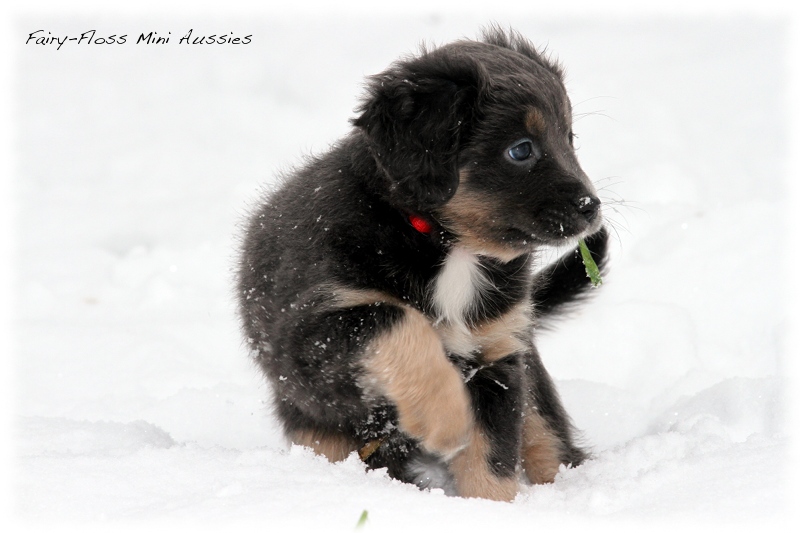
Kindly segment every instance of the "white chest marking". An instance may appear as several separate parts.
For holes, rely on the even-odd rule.
[[[433,299],[434,307],[437,317],[436,324],[439,328],[447,347],[466,355],[475,348],[471,333],[466,323],[465,315],[480,302],[481,294],[490,283],[483,272],[477,256],[457,246],[448,255],[435,281]]]

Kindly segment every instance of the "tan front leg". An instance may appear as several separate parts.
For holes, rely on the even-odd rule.
[[[502,501],[512,501],[516,496],[519,484],[517,476],[507,477],[499,477],[492,472],[489,461],[490,446],[486,436],[476,428],[470,432],[470,438],[467,447],[456,456],[451,463],[450,470],[454,477],[458,495],[464,497],[474,497]]]
[[[405,314],[400,321],[370,344],[362,361],[367,376],[362,384],[366,390],[372,390],[390,399],[397,408],[400,430],[419,440],[425,449],[449,459],[466,445],[468,434],[473,425],[473,417],[469,397],[460,372],[447,359],[441,340],[426,317],[417,311],[409,308],[404,308]]]
[[[553,482],[561,463],[560,459],[563,448],[562,442],[549,428],[545,420],[534,409],[530,409],[525,412],[523,423],[522,465],[527,476],[532,483],[541,484]]]

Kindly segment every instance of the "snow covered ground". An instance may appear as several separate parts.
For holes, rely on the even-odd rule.
[[[615,231],[611,272],[591,305],[539,339],[543,356],[595,458],[579,468],[562,472],[553,485],[526,487],[513,504],[451,498],[397,483],[380,472],[365,472],[355,457],[334,466],[284,441],[267,407],[268,390],[246,355],[239,335],[231,284],[240,221],[263,187],[309,152],[319,151],[347,131],[364,76],[379,71],[424,39],[436,43],[476,34],[486,18],[443,14],[406,16],[399,22],[386,17],[114,18],[29,18],[16,21],[15,39],[41,28],[54,34],[129,34],[126,46],[19,46],[14,99],[17,167],[12,194],[15,209],[14,420],[13,511],[20,529],[78,524],[95,527],[156,525],[222,528],[234,522],[271,531],[279,525],[351,531],[364,509],[370,513],[365,530],[580,527],[606,528],[751,526],[756,521],[782,525],[788,500],[785,360],[782,347],[787,331],[781,249],[786,240],[787,84],[787,26],[775,19],[714,18],[590,19],[521,17],[502,19],[560,58],[567,68],[582,164],[599,186]],[[195,34],[253,35],[250,46],[179,46],[176,41],[191,28]],[[152,31],[171,38],[168,45],[134,45],[136,35]]]

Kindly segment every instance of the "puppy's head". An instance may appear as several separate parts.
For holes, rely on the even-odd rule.
[[[353,123],[362,130],[382,173],[380,187],[395,207],[433,217],[465,246],[475,252],[507,260],[545,244],[562,244],[564,240],[588,234],[600,228],[599,203],[595,190],[578,163],[573,147],[572,113],[559,68],[536,52],[529,42],[516,35],[494,30],[486,33],[482,41],[459,41],[396,64],[372,80],[368,96]]]

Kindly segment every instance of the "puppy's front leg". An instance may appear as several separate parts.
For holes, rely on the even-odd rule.
[[[513,354],[493,362],[481,368],[467,383],[477,419],[470,436],[469,446],[452,460],[451,469],[459,495],[466,497],[477,497],[505,501],[513,501],[518,491],[518,478],[517,469],[520,451],[524,381],[520,355]]]
[[[473,423],[473,418],[470,399],[461,374],[447,358],[440,338],[425,316],[413,309],[404,307],[404,315],[390,330],[382,334],[369,345],[362,362],[366,375],[362,384],[365,388],[389,399],[397,409],[399,426],[402,431],[420,442],[424,448],[448,460],[467,445]]]
[[[535,349],[526,355],[525,364],[528,388],[523,417],[522,464],[527,476],[531,482],[539,484],[553,482],[561,464],[574,466],[578,466],[587,458],[587,454],[574,443],[572,424],[563,406],[550,377],[543,365],[538,353]]]

